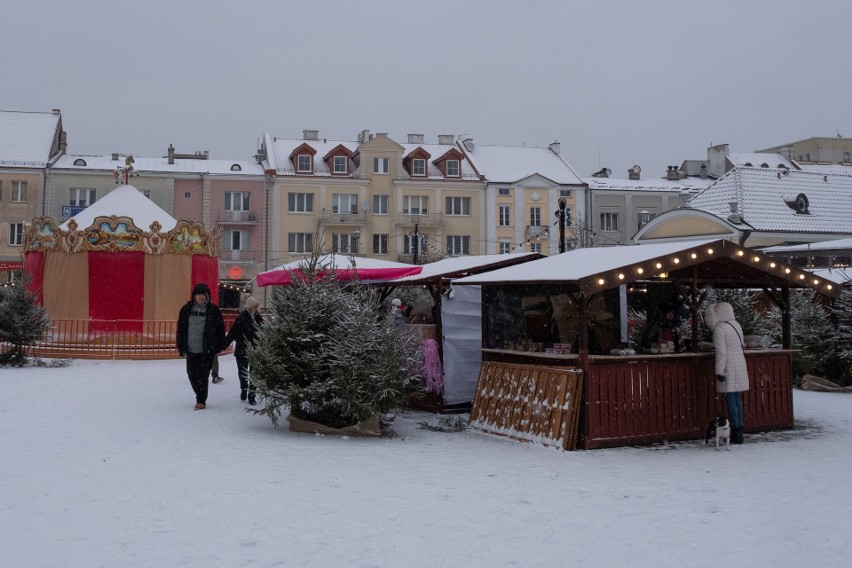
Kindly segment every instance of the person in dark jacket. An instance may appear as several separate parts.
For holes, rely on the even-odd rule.
[[[176,344],[179,355],[186,358],[187,375],[196,397],[195,410],[205,409],[208,392],[208,379],[214,359],[225,346],[224,320],[218,306],[211,302],[210,290],[207,284],[202,282],[195,285],[192,291],[192,299],[180,309],[177,324]]]
[[[241,390],[240,397],[244,402],[247,398],[250,405],[256,405],[256,388],[252,385],[249,374],[249,363],[246,353],[248,346],[254,342],[259,326],[264,322],[258,310],[259,302],[255,297],[249,297],[245,303],[245,308],[234,321],[225,339],[225,345],[227,346],[236,341],[234,354],[236,359]]]

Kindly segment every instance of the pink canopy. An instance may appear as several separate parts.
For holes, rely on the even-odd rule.
[[[338,280],[349,281],[357,279],[361,281],[379,282],[419,274],[422,270],[422,266],[413,265],[364,257],[354,257],[342,255],[328,254],[319,258],[317,264],[321,276],[333,270]],[[279,285],[289,285],[293,283],[292,277],[303,278],[302,269],[309,261],[305,259],[286,264],[271,270],[259,273],[257,279],[258,286]]]

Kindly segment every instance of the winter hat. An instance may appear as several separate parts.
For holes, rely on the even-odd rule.
[[[245,307],[246,309],[258,307],[259,305],[259,300],[256,298],[251,296],[246,299],[245,303]]]
[[[208,285],[203,282],[199,282],[193,287],[192,296],[193,300],[197,294],[205,294],[209,302],[210,299],[210,290]]]
[[[398,298],[394,298],[392,301],[392,305],[396,307],[400,307],[402,304],[401,300]]]

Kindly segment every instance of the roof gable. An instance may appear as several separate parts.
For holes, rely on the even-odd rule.
[[[25,167],[44,168],[58,152],[61,133],[61,116],[57,113],[22,112],[14,111],[0,111],[0,165],[8,167]]]

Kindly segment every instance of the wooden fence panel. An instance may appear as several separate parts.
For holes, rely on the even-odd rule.
[[[526,441],[533,441],[570,450],[575,449],[582,395],[582,373],[574,369],[492,362],[482,362],[470,416],[470,423],[473,428]]]

